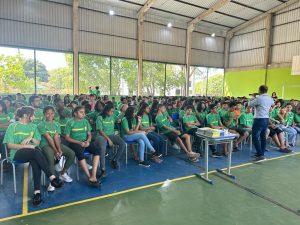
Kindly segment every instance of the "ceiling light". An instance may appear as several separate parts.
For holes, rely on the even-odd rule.
[[[109,15],[114,15],[116,13],[112,10],[110,10],[109,13]]]
[[[211,37],[215,37],[215,33],[213,33],[212,32]]]
[[[169,22],[167,25],[167,27],[171,28],[172,27],[172,23]]]

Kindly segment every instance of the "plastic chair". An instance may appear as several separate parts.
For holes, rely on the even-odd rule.
[[[77,177],[77,181],[79,181],[79,164],[77,159],[75,156],[76,171]],[[92,160],[92,155],[89,151],[88,153],[88,150],[84,149],[84,157],[87,158],[88,158],[89,156],[90,160]]]
[[[14,187],[14,191],[15,195],[17,193],[16,184],[16,171],[15,169],[17,165],[19,165],[28,164],[26,163],[20,162],[13,160],[10,159],[9,156],[7,149],[7,147],[5,143],[4,145],[5,153],[5,157],[1,162],[1,185],[3,185],[3,166],[4,162],[10,163],[12,165],[13,169],[13,175]]]

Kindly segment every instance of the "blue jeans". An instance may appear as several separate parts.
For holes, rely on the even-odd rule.
[[[150,132],[147,134],[147,138],[151,141],[152,141],[153,145],[154,148],[157,152],[162,153],[162,149],[164,145],[164,141],[165,142],[163,137],[157,133],[155,132]]]
[[[144,161],[144,159],[145,145],[150,151],[151,152],[155,152],[155,151],[149,140],[145,134],[141,133],[137,133],[135,134],[125,135],[123,138],[125,142],[129,141],[129,142],[133,141],[138,143],[139,149],[139,157],[140,161]]]
[[[300,134],[300,128],[298,127],[292,127],[298,132],[296,133]]]
[[[288,134],[288,143],[294,145],[295,145],[297,136],[297,130],[292,127],[288,126],[290,127],[280,127],[282,130]]]
[[[269,122],[269,119],[267,118],[255,118],[254,121],[252,128],[252,140],[255,147],[257,153],[256,154],[257,157],[264,156],[264,155],[266,148],[266,134]]]

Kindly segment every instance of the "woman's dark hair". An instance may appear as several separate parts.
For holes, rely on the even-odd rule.
[[[144,113],[146,108],[150,106],[146,103],[144,101],[140,106],[138,113],[137,111],[137,116],[138,116],[142,117]]]
[[[67,115],[66,116],[66,112],[65,108],[59,108],[57,111],[58,114],[61,120],[65,119]]]
[[[106,118],[107,117],[107,113],[112,109],[114,108],[113,104],[106,104],[103,109],[103,110],[101,114],[102,118]]]
[[[2,112],[5,114],[7,114],[7,109],[6,104],[2,101],[0,101],[0,104],[2,108]]]
[[[134,117],[134,112],[135,108],[133,107],[128,107],[128,108],[125,113],[125,118],[127,119],[128,123],[129,129],[132,129],[132,124]]]
[[[50,106],[46,106],[43,110],[43,114],[45,115],[48,110],[53,110],[54,113],[55,111],[54,107]]]
[[[24,115],[28,115],[30,117],[34,115],[34,108],[29,106],[24,106],[20,108],[19,108],[16,113],[16,121],[18,118],[22,118]]]
[[[204,112],[206,109],[207,108],[205,102],[202,101],[198,103],[196,108],[198,112]]]
[[[71,102],[70,97],[71,96],[67,95],[65,96],[64,97],[64,104],[67,105]]]
[[[104,106],[105,106],[103,102],[100,101],[102,100],[98,100],[95,105],[95,111],[101,113],[102,109],[103,111]]]
[[[84,105],[89,104],[89,101],[85,100],[82,100],[81,103],[82,106],[86,106]]]
[[[157,99],[154,99],[151,107],[151,114],[155,112],[157,112],[158,107],[159,103]]]
[[[88,103],[84,105],[86,115],[88,112],[89,114],[92,108],[91,104]]]
[[[75,117],[75,113],[76,113],[81,110],[86,108],[82,107],[84,106],[78,106],[74,108],[72,112],[72,117]]]

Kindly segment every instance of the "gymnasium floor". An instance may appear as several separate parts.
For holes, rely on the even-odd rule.
[[[269,160],[261,163],[248,163],[253,159],[247,145],[241,152],[233,153],[233,164],[235,168],[231,171],[237,177],[236,181],[213,172],[217,168],[226,168],[226,158],[216,159],[210,157],[210,177],[214,182],[213,186],[192,175],[203,171],[203,158],[197,163],[191,163],[187,161],[185,156],[176,150],[172,150],[169,155],[163,158],[163,164],[151,164],[151,168],[141,168],[131,159],[127,165],[123,164],[119,171],[113,171],[108,166],[108,175],[103,181],[102,187],[98,189],[87,187],[83,175],[79,182],[75,181],[71,184],[67,184],[61,189],[49,194],[44,190],[43,196],[44,202],[40,208],[33,208],[31,202],[32,182],[27,173],[21,166],[17,170],[18,177],[17,194],[13,193],[12,173],[5,173],[4,186],[0,187],[0,225],[23,224],[33,225],[68,224],[128,224],[132,225],[139,224],[187,224],[217,224],[265,224],[300,224],[300,200],[298,196],[300,183],[300,148],[295,146],[293,154],[285,154],[272,150],[266,154]],[[75,178],[74,167],[71,171],[71,176]]]

